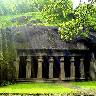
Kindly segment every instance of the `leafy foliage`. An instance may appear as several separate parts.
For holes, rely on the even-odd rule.
[[[67,0],[65,0],[61,1],[63,0],[56,1],[58,0],[53,1],[55,0],[50,0],[48,4],[44,7],[43,11],[44,13],[43,17],[45,18],[48,23],[56,23],[59,28],[59,33],[61,34],[61,38],[65,40],[71,40],[78,36],[84,37],[84,38],[88,36],[89,32],[93,30],[95,31],[96,29],[96,4],[92,2],[88,4],[79,4],[79,6],[75,9],[73,11],[72,6],[72,5],[71,1]]]
[[[20,1],[16,0],[0,0],[0,15],[10,15],[22,13],[33,12],[37,12],[41,11],[43,7],[46,3],[46,0],[18,0]]]
[[[9,33],[11,32],[7,30],[9,29],[1,29],[0,32],[1,37],[0,38],[0,81],[5,80],[12,81],[15,77],[14,73],[15,75],[15,68],[13,62],[14,64],[15,55],[16,57],[15,53],[14,42],[13,43],[12,33]]]
[[[69,0],[49,0],[48,2],[47,0],[47,5],[45,5],[43,10],[42,11],[44,19],[49,23],[56,23],[64,21],[67,21],[67,17],[68,13],[71,13],[72,9],[72,2]]]
[[[90,4],[81,4],[78,6],[79,7],[74,10],[74,14],[75,18],[67,22],[62,23],[60,26],[60,31],[63,39],[70,40],[71,40],[77,36],[86,37],[88,36],[89,32],[94,30],[95,32],[96,28],[96,16],[95,18],[96,12],[96,7],[94,5]]]

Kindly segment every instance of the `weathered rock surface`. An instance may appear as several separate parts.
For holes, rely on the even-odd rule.
[[[17,18],[12,18],[10,21],[14,23],[15,22],[17,21]]]
[[[37,23],[43,23],[41,21],[37,19],[38,20],[32,20],[31,22],[32,24]]]
[[[13,35],[14,41],[16,45],[16,48],[22,49],[26,48],[35,49],[79,49],[76,43],[71,42],[67,42],[67,44],[65,41],[61,40],[60,36],[58,32],[58,28],[57,27],[47,26],[36,26],[28,23],[28,24],[22,26],[16,27],[9,27],[4,30],[6,31],[10,31]]]
[[[31,16],[21,16],[17,18],[12,18],[10,21],[14,23],[15,22],[21,23],[25,23],[26,21],[31,19],[33,17]]]

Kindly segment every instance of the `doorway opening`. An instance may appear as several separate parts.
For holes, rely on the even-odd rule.
[[[31,78],[37,78],[38,65],[38,58],[36,56],[32,56],[31,59]]]
[[[65,56],[64,59],[64,64],[65,76],[66,78],[70,77],[70,73],[71,75],[70,71],[71,63],[70,61],[71,57],[67,56]]]
[[[26,68],[27,60],[26,62],[27,56],[20,56],[19,69],[19,78],[26,78]]]
[[[42,77],[48,79],[49,77],[49,57],[47,56],[43,56],[42,69]]]
[[[59,78],[60,72],[60,57],[56,56],[54,57],[52,58],[54,58],[53,65],[53,77],[55,78]]]

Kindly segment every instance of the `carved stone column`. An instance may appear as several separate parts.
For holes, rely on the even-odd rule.
[[[65,79],[65,75],[64,64],[64,57],[61,57],[60,62],[60,79],[63,80]]]
[[[14,60],[15,69],[16,67],[16,79],[20,78],[19,77],[19,68],[20,58],[18,57],[17,57],[15,62]]]
[[[52,79],[53,77],[53,58],[52,56],[49,60],[49,79]]]
[[[84,79],[84,59],[82,57],[80,60],[80,69],[81,79]]]
[[[92,54],[92,58],[90,64],[90,75],[92,79],[92,80],[96,80],[96,61],[94,57],[94,54]]]
[[[71,57],[71,78],[72,80],[75,79],[75,70],[74,61],[74,57]]]
[[[42,63],[43,61],[41,55],[38,59],[38,72],[37,77],[38,79],[42,79]]]
[[[27,59],[26,72],[26,78],[31,78],[31,57],[28,56]]]

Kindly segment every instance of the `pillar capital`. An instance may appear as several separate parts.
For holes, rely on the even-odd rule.
[[[92,53],[91,63],[92,62],[96,62],[94,54]]]
[[[43,61],[43,57],[41,56],[38,57],[38,62],[42,62]]]
[[[20,61],[20,57],[18,56],[16,59],[17,63],[18,62]]]
[[[76,61],[75,60],[74,56],[72,56],[70,61],[72,62]]]
[[[64,57],[61,57],[60,60],[60,62],[64,62]]]
[[[27,62],[31,62],[31,57],[29,55],[26,60]]]
[[[51,62],[53,62],[53,57],[50,57],[49,60]]]
[[[82,58],[80,58],[80,61],[84,61],[84,59]]]

